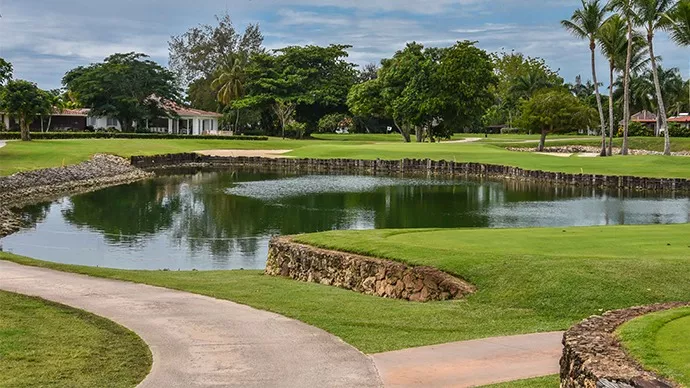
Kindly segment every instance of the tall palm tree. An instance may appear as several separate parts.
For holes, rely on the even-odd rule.
[[[243,97],[245,93],[244,87],[246,80],[246,64],[247,62],[246,55],[240,53],[236,54],[230,54],[220,68],[217,76],[210,85],[214,88],[218,88],[217,100],[225,106],[230,106],[232,102]],[[236,111],[236,120],[234,130],[238,130],[240,114],[239,107]]]
[[[690,46],[690,0],[680,0],[665,16],[669,22],[670,35],[673,41],[680,46]],[[690,93],[690,83],[689,81],[688,90]]]
[[[604,114],[596,71],[596,54],[597,36],[602,25],[606,18],[606,11],[601,5],[599,0],[581,0],[582,4],[582,8],[575,11],[569,20],[563,20],[560,24],[575,36],[581,39],[588,39],[591,55],[592,77],[600,119],[602,138],[602,145],[601,156],[606,156],[606,127]]]
[[[602,52],[609,62],[609,134],[608,155],[612,155],[613,141],[613,137],[616,130],[616,122],[614,112],[614,97],[617,91],[621,89],[616,81],[616,73],[625,69],[628,44],[627,34],[627,24],[623,18],[618,14],[614,14],[602,25],[598,37],[598,41]],[[646,53],[646,42],[638,33],[633,38],[633,43],[631,61],[631,74],[639,74],[646,68],[648,60],[645,55]]]
[[[665,142],[664,155],[671,155],[670,135],[668,129],[668,121],[665,103],[662,94],[662,89],[660,84],[656,58],[654,52],[654,38],[655,32],[661,29],[667,28],[669,24],[665,14],[672,8],[674,4],[673,0],[634,0],[634,8],[635,12],[634,16],[635,24],[645,29],[648,49],[651,62],[651,71],[653,76],[657,101],[657,108],[661,126],[661,130],[664,131]]]
[[[626,36],[628,42],[626,52],[626,59],[624,69],[624,96],[623,113],[624,133],[623,142],[621,150],[621,155],[627,155],[629,152],[629,141],[628,136],[629,128],[629,124],[631,116],[630,111],[630,80],[633,45],[634,20],[635,16],[634,5],[634,0],[610,0],[607,9],[618,12],[626,23]]]

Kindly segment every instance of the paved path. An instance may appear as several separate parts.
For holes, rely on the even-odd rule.
[[[0,148],[2,148],[6,146],[6,142],[4,141],[0,141]]]
[[[563,332],[507,337],[502,337],[431,346],[378,354],[372,356],[386,387],[406,388],[419,387],[472,387],[550,375],[559,374],[559,362],[562,352]]]
[[[380,379],[371,359],[328,333],[297,321],[230,302],[197,295],[138,284],[101,279],[37,268],[22,266],[0,260],[0,289],[39,297],[86,310],[119,323],[137,333],[151,347],[154,362],[151,373],[140,386],[143,387],[357,387],[380,386]]]

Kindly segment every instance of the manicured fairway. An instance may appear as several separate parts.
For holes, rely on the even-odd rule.
[[[339,139],[354,139],[349,141],[321,140],[292,140],[272,139],[268,141],[179,140],[104,139],[35,141],[30,143],[10,142],[0,150],[0,176],[22,171],[73,164],[86,160],[95,153],[108,153],[124,156],[187,152],[212,149],[270,149],[293,150],[287,157],[379,159],[425,158],[463,162],[475,162],[514,166],[530,169],[576,173],[657,177],[690,178],[690,157],[636,156],[604,158],[565,158],[504,150],[505,143],[497,140],[516,140],[521,138],[509,137],[495,137],[494,143],[444,143],[440,144],[418,143],[407,144],[393,141],[377,141],[382,135],[360,135],[356,137],[345,137]],[[564,143],[591,142],[597,140],[583,139]],[[554,137],[553,144],[560,144],[565,142]],[[337,139],[334,135],[327,137]]]
[[[34,298],[4,292],[0,292],[0,366],[0,387],[134,387],[143,380],[150,370],[152,360],[148,347],[138,336],[115,323],[82,311]]]
[[[144,283],[188,291],[231,300],[291,317],[325,329],[365,352],[372,353],[440,343],[496,336],[562,330],[591,315],[614,309],[665,301],[687,300],[690,293],[690,225],[492,230],[430,230],[334,232],[303,236],[300,240],[322,246],[385,257],[414,264],[434,266],[462,277],[476,285],[479,291],[467,300],[421,304],[367,296],[341,289],[265,276],[259,271],[171,272],[126,271],[52,264],[0,253],[0,259],[105,277]]]
[[[624,344],[631,354],[637,358],[643,366],[658,372],[662,375],[686,386],[690,386],[690,308],[682,308],[653,314],[639,318],[630,322],[619,329],[619,334]]]

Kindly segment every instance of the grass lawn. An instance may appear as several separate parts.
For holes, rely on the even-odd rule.
[[[619,329],[618,333],[623,343],[632,355],[638,359],[644,367],[652,370],[685,386],[690,386],[690,330],[690,307],[656,313],[641,317],[626,324]]]
[[[265,276],[258,271],[167,272],[127,271],[53,264],[0,253],[0,258],[27,264],[178,289],[234,301],[294,318],[327,330],[368,354],[418,346],[495,336],[563,330],[584,318],[604,311],[657,302],[687,300],[690,293],[690,225],[489,230],[478,229],[333,232],[302,236],[300,240],[321,246],[390,258],[417,265],[430,265],[465,278],[477,286],[479,291],[466,300],[420,304],[374,297],[336,288]]]
[[[548,376],[546,377],[538,378],[516,381],[505,383],[485,386],[482,388],[558,388],[560,385],[560,376]]]
[[[152,359],[148,347],[137,335],[110,321],[76,309],[35,298],[0,291],[0,383],[0,387],[133,387],[143,380],[150,370]]]
[[[476,162],[516,166],[529,169],[575,173],[587,173],[613,175],[630,175],[656,177],[690,178],[690,157],[636,156],[605,158],[565,158],[507,151],[496,143],[454,143],[437,144],[364,141],[387,135],[361,135],[349,141],[309,140],[300,141],[276,139],[265,141],[187,140],[96,139],[76,140],[50,140],[27,143],[12,141],[0,150],[0,176],[27,170],[73,164],[86,160],[95,153],[108,153],[124,156],[187,152],[209,149],[286,149],[293,150],[288,157],[381,159],[426,158],[464,162]],[[558,138],[553,138],[554,145],[559,142]],[[504,137],[515,141],[516,137]]]

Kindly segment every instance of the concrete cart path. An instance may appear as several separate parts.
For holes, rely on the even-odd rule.
[[[138,284],[89,277],[0,261],[0,289],[38,297],[86,310],[114,321],[136,332],[150,347],[153,354],[153,366],[150,374],[140,386],[145,387],[207,387],[211,386],[264,387],[376,387],[382,384],[371,358],[324,331],[294,320],[234,303],[193,294]]]
[[[563,332],[556,332],[508,337],[500,337],[417,348],[378,354],[372,356],[386,387],[412,388],[417,387],[472,387],[558,374],[560,369],[559,362],[562,352]]]

